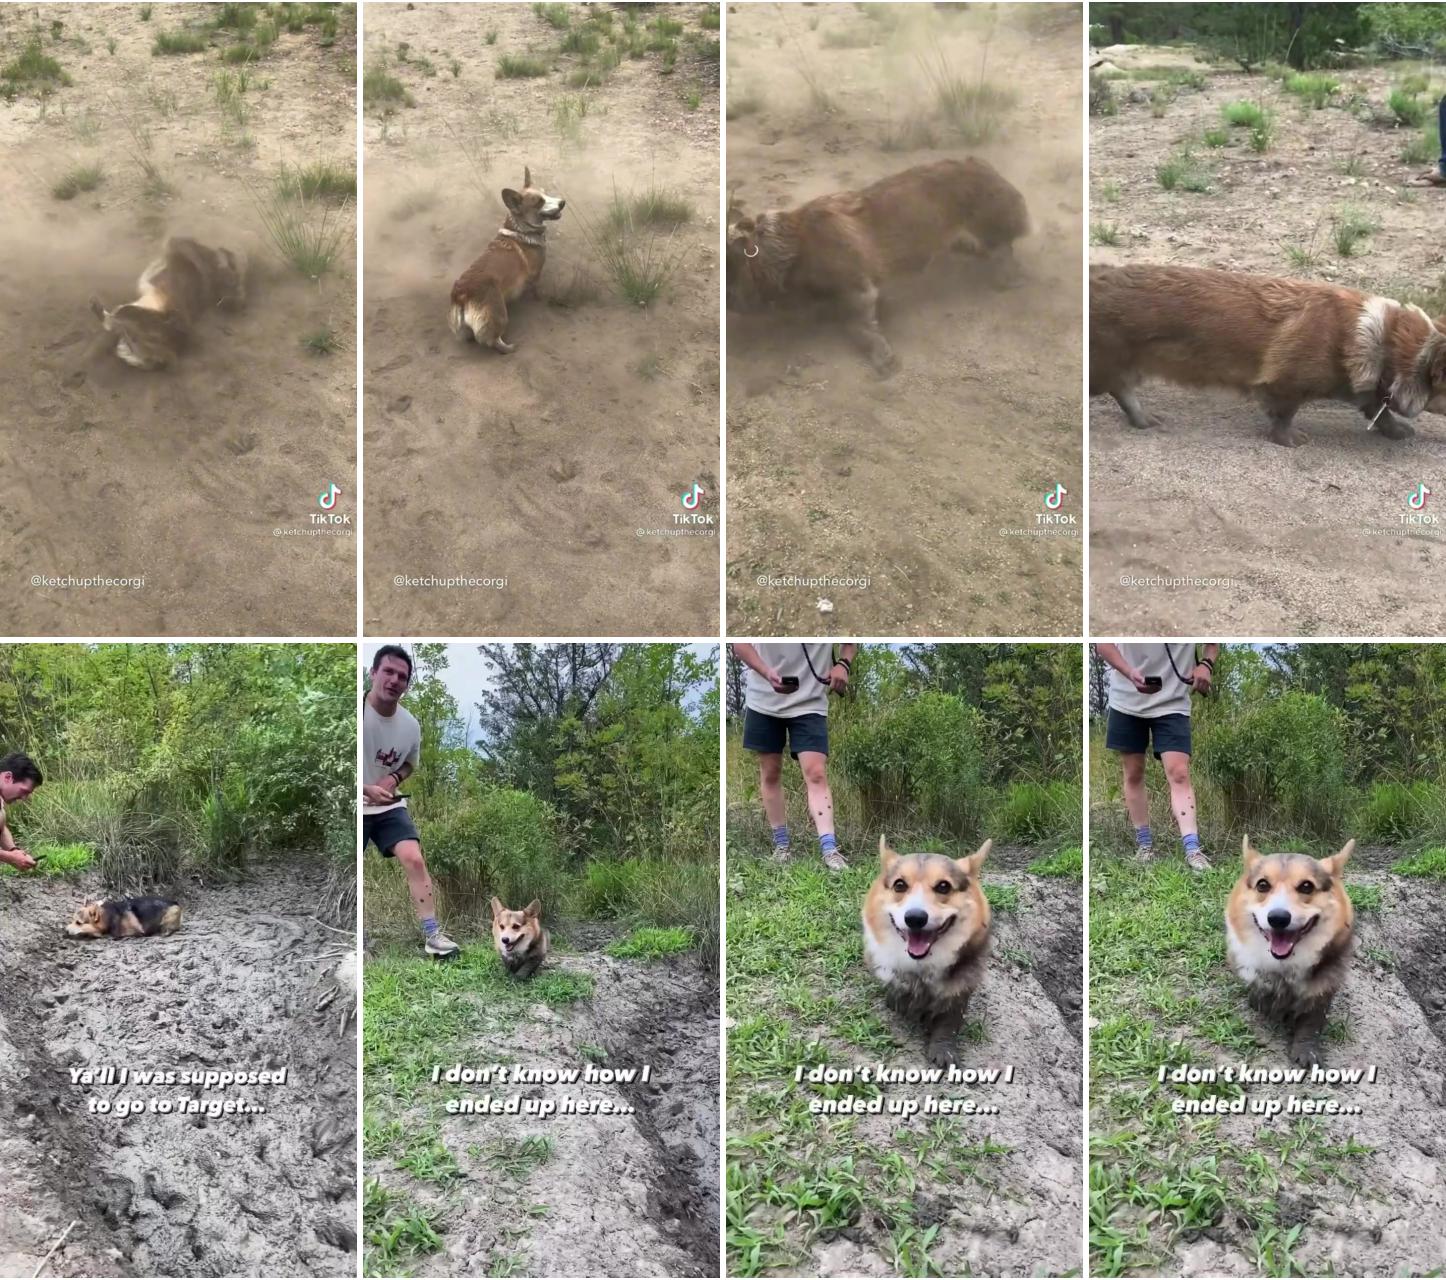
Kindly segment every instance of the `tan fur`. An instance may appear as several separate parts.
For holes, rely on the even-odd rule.
[[[504,189],[501,194],[509,215],[484,251],[459,278],[452,287],[449,323],[453,333],[461,340],[470,339],[505,354],[515,350],[515,345],[505,341],[509,320],[508,304],[525,294],[537,297],[537,286],[545,261],[545,223],[559,218],[566,202],[532,186],[529,167],[525,167],[523,191]]]
[[[1028,215],[1022,195],[985,161],[970,157],[916,166],[857,191],[822,196],[794,209],[765,212],[755,219],[738,210],[730,211],[727,244],[728,303],[731,310],[746,310],[774,302],[822,299],[841,305],[853,335],[882,375],[897,367],[897,359],[879,328],[876,309],[879,291],[889,279],[925,268],[937,253],[951,249],[982,254],[994,263],[1002,283],[1015,283],[1018,274],[1012,257],[1012,243],[1028,232]]]
[[[182,913],[179,904],[171,903],[154,921],[154,927],[148,930],[133,908],[126,902],[115,903],[101,901],[84,903],[75,913],[64,932],[72,938],[91,939],[106,937],[114,939],[172,934],[180,927]]]
[[[1353,908],[1341,877],[1356,842],[1350,841],[1334,856],[1319,860],[1300,854],[1261,855],[1244,836],[1242,874],[1230,893],[1225,912],[1229,964],[1246,985],[1250,1002],[1260,1012],[1282,1024],[1290,1037],[1290,1057],[1303,1066],[1318,1061],[1320,1035],[1333,999],[1345,981],[1354,949]],[[1271,916],[1287,922],[1277,928]]]
[[[886,1001],[899,1013],[919,1020],[926,1035],[928,1059],[941,1066],[957,1060],[956,1037],[973,994],[983,980],[990,941],[990,908],[979,884],[978,873],[993,844],[987,840],[973,855],[955,860],[939,854],[900,855],[880,836],[880,873],[867,891],[862,910],[865,950],[870,969],[885,986]],[[927,919],[916,929],[908,917],[916,914]]]
[[[536,898],[521,911],[508,910],[496,896],[491,899],[492,921],[492,935],[495,949],[511,976],[523,978],[531,977],[546,959],[549,946],[549,936],[540,921],[542,906]]]
[[[1090,395],[1111,394],[1137,429],[1159,426],[1159,419],[1141,408],[1135,388],[1151,377],[1190,387],[1230,389],[1259,398],[1270,416],[1272,441],[1288,447],[1302,444],[1307,437],[1291,420],[1308,400],[1331,399],[1353,403],[1385,438],[1402,439],[1414,433],[1406,421],[1425,410],[1446,414],[1446,317],[1434,322],[1420,309],[1336,285],[1187,267],[1141,264],[1126,266],[1093,266],[1090,271]]]
[[[161,256],[149,265],[138,280],[138,299],[109,311],[94,297],[90,306],[107,331],[116,335],[115,354],[129,365],[150,371],[169,367],[186,348],[196,324],[205,313],[218,308],[243,306],[245,299],[246,255],[223,248],[213,249],[189,238],[173,237],[166,241]]]

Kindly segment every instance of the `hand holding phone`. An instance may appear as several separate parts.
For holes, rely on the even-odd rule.
[[[780,680],[783,691],[788,692],[795,692],[799,689],[800,683],[799,677],[795,676],[783,676]]]
[[[1163,682],[1162,677],[1156,676],[1145,676],[1143,682],[1143,690],[1147,693],[1157,693],[1161,691],[1163,686]]]

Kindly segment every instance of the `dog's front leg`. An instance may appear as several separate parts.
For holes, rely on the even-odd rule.
[[[1313,1067],[1319,1060],[1320,1038],[1327,1020],[1331,999],[1327,997],[1312,1002],[1296,1016],[1291,1033],[1289,1055],[1292,1061],[1301,1067]]]
[[[926,1056],[932,1064],[943,1068],[958,1062],[958,1034],[962,1026],[968,1003],[967,997],[956,1002],[926,1020],[927,1041]]]
[[[878,289],[871,281],[865,280],[855,290],[846,294],[843,301],[847,312],[849,330],[870,360],[879,376],[886,377],[898,370],[898,360],[881,331],[877,316]]]
[[[1358,406],[1362,414],[1371,424],[1371,428],[1387,439],[1398,440],[1410,438],[1415,434],[1414,428],[1408,423],[1392,414],[1385,401],[1377,397],[1372,397]]]
[[[1290,395],[1273,393],[1268,390],[1261,396],[1272,425],[1269,436],[1273,442],[1285,447],[1297,447],[1308,440],[1307,433],[1291,424],[1301,402]]]
[[[1156,415],[1148,412],[1143,408],[1133,387],[1112,389],[1108,392],[1115,400],[1125,414],[1131,426],[1141,430],[1159,428],[1163,421]]]

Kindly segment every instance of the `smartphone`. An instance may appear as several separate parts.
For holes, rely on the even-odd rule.
[[[790,692],[797,691],[800,685],[800,681],[798,677],[794,676],[783,676],[781,682],[785,691]]]
[[[1156,676],[1147,676],[1144,681],[1145,691],[1153,693],[1161,691],[1163,683],[1162,677]]]

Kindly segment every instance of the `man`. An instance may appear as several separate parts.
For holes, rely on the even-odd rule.
[[[412,661],[405,650],[393,644],[378,649],[371,668],[371,685],[363,709],[363,765],[362,788],[363,842],[375,844],[384,857],[395,857],[402,866],[423,932],[425,953],[439,959],[457,956],[460,948],[440,930],[436,918],[434,891],[422,854],[419,836],[410,818],[405,799],[396,796],[397,789],[413,772],[420,757],[421,731],[418,721],[399,704],[412,679]]]
[[[833,872],[845,871],[847,864],[837,847],[831,795],[826,771],[828,748],[827,719],[829,693],[845,693],[858,645],[842,644],[836,660],[828,643],[733,644],[733,654],[747,666],[743,747],[758,754],[762,803],[772,834],[775,857],[785,861],[791,854],[782,777],[783,750],[786,744],[801,767],[823,863]]]
[[[1154,856],[1145,773],[1147,747],[1151,746],[1164,768],[1187,865],[1198,873],[1211,869],[1200,844],[1189,764],[1191,751],[1190,698],[1192,691],[1208,695],[1220,646],[1207,642],[1197,662],[1193,643],[1098,644],[1095,651],[1110,667],[1106,748],[1120,753],[1126,809],[1135,831],[1137,854],[1144,861]]]
[[[6,804],[26,800],[43,781],[41,773],[31,758],[22,753],[12,753],[0,758],[0,861],[23,871],[33,869],[37,860],[15,843],[9,830],[6,815]]]

